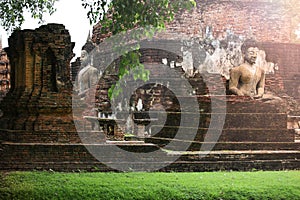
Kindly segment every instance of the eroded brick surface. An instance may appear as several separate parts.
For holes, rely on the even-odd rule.
[[[9,46],[8,53],[11,64],[11,90],[1,103],[1,108],[4,114],[0,124],[1,129],[20,130],[25,130],[30,132],[41,131],[57,131],[61,133],[75,131],[72,116],[71,96],[72,86],[70,78],[70,68],[69,63],[73,55],[72,50],[74,45],[71,41],[69,33],[63,25],[55,24],[50,24],[41,27],[35,30],[29,30],[17,31],[13,33],[9,40]]]

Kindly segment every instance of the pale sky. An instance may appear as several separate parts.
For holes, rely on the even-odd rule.
[[[89,21],[86,16],[87,11],[83,8],[81,4],[81,0],[60,0],[54,4],[57,10],[53,15],[49,16],[50,15],[45,15],[45,24],[50,23],[57,23],[64,24],[69,31],[71,38],[72,42],[76,42],[73,51],[76,55],[75,58],[80,56],[81,48],[85,44],[88,34],[92,30],[92,26],[89,23]],[[38,24],[38,20],[31,19],[30,15],[28,12],[25,16],[25,23],[22,25],[22,29],[33,29],[38,28],[42,24]],[[0,25],[0,35],[2,35],[2,41],[3,47],[8,47],[7,40],[8,36],[4,29]]]

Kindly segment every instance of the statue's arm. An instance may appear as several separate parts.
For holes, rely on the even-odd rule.
[[[264,93],[265,81],[265,73],[262,69],[262,72],[260,80],[257,86],[257,95],[258,97],[262,97]]]
[[[92,68],[92,71],[90,77],[91,77],[90,81],[91,81],[90,85],[93,86],[97,84],[100,78],[100,75],[98,69],[94,68]]]
[[[74,85],[74,89],[77,93],[79,90],[79,79],[77,75],[75,81]]]
[[[240,77],[240,73],[237,69],[233,68],[232,70],[231,68],[230,75],[229,86],[229,90],[234,94],[241,96],[244,94],[238,89],[238,85]]]

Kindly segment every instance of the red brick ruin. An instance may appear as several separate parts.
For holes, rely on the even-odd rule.
[[[223,0],[203,1],[197,0],[197,7],[191,11],[178,14],[175,21],[167,25],[166,31],[156,34],[152,40],[142,41],[140,60],[155,79],[172,80],[172,88],[179,88],[176,94],[165,85],[155,84],[141,84],[127,101],[130,106],[137,107],[139,99],[143,102],[141,113],[134,112],[130,126],[132,130],[125,130],[106,120],[101,121],[103,129],[93,125],[100,117],[112,115],[112,103],[108,97],[108,89],[118,81],[117,73],[118,69],[118,58],[106,70],[94,59],[93,66],[102,74],[97,85],[94,93],[87,93],[83,99],[75,99],[83,104],[83,114],[90,119],[81,121],[72,115],[72,84],[76,84],[76,77],[80,69],[80,60],[70,64],[73,55],[72,50],[74,45],[68,32],[63,25],[55,24],[44,25],[35,30],[23,30],[14,32],[9,40],[9,47],[5,51],[10,59],[0,59],[0,80],[8,80],[9,91],[1,102],[0,135],[0,153],[1,157],[0,170],[11,170],[52,169],[62,171],[82,169],[90,171],[109,171],[123,169],[121,165],[135,166],[140,165],[139,170],[148,170],[151,165],[157,165],[156,157],[146,161],[141,157],[139,161],[133,160],[131,164],[119,162],[118,155],[110,160],[109,147],[115,145],[130,152],[141,153],[157,151],[172,161],[157,171],[202,171],[225,170],[249,170],[256,169],[269,170],[300,169],[300,147],[299,142],[300,126],[300,18],[296,6],[268,0],[241,0],[227,1]],[[232,95],[228,90],[229,70],[238,64],[242,56],[241,49],[246,40],[254,40],[260,51],[260,62],[268,66],[265,90],[283,101],[277,102],[266,102],[248,97]],[[108,36],[100,34],[101,24],[96,24],[92,36],[83,49],[90,53]],[[199,107],[193,112],[184,113],[179,104],[192,98],[196,98]],[[188,87],[181,83],[179,79],[166,72],[170,69],[184,77],[191,86],[193,91],[186,91]],[[157,121],[143,124],[133,123],[149,117],[149,110],[156,115]],[[162,48],[149,48],[153,43],[180,49],[175,53]],[[213,144],[212,151],[207,156],[201,157],[202,147]],[[183,115],[192,123],[199,124],[196,128],[181,123]],[[93,130],[89,133],[76,129],[76,123]],[[102,163],[101,158],[121,167],[114,168]],[[221,127],[212,125],[215,121],[222,120],[223,116],[224,122]],[[186,133],[179,139],[175,138],[179,129]],[[84,98],[92,101],[92,106],[82,103]],[[182,144],[188,144],[188,149],[181,149]],[[145,129],[149,132],[147,136],[141,135]],[[123,118],[120,113],[112,119]],[[94,157],[93,150],[97,150],[98,157]],[[214,139],[219,134],[218,141],[214,144]],[[193,54],[196,48],[201,54]],[[207,67],[208,63],[213,63],[211,68]],[[167,116],[161,116],[162,109]],[[165,124],[159,124],[161,120],[165,120]],[[193,131],[196,135],[190,140]],[[129,137],[126,131],[132,131]],[[126,84],[134,84],[134,80]],[[167,71],[161,70],[165,66]]]

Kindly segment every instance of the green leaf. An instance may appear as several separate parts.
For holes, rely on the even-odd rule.
[[[54,6],[54,5],[57,0],[25,0],[15,1],[1,0],[0,3],[0,14],[1,24],[5,29],[7,31],[12,31],[20,28],[24,21],[24,14],[25,10],[30,12],[32,17],[38,19],[39,19],[40,24],[43,20],[44,13],[46,13],[53,14],[56,10]]]

